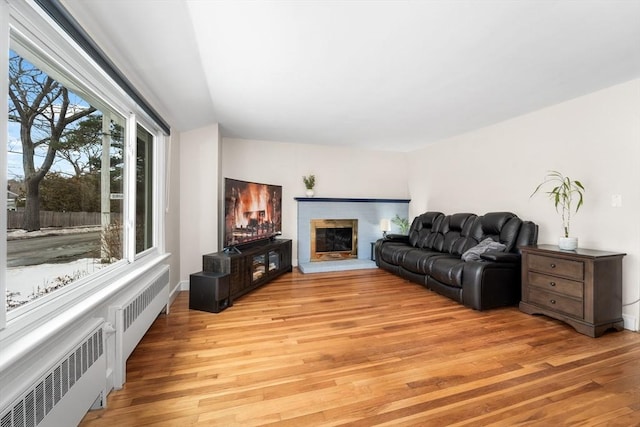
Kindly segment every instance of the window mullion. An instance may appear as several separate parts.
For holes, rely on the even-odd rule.
[[[125,220],[124,249],[124,257],[131,264],[134,260],[136,252],[136,225],[135,221],[136,215],[136,151],[137,131],[136,114],[130,113],[127,125],[126,137],[125,180],[124,184],[126,189],[124,210]]]
[[[156,132],[155,139],[155,146],[153,152],[153,166],[155,164],[153,176],[153,188],[154,194],[153,201],[154,223],[154,244],[162,254],[165,252],[164,219],[165,211],[162,206],[165,206],[166,188],[169,184],[168,182],[169,176],[167,172],[166,155],[166,137],[160,132]]]

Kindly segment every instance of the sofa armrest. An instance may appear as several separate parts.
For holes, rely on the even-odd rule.
[[[490,261],[502,263],[516,263],[520,261],[521,257],[519,254],[512,253],[506,252],[489,251],[480,255],[481,259],[486,261]]]
[[[408,235],[396,234],[387,234],[383,240],[386,242],[397,242],[409,244],[409,237]]]
[[[462,279],[462,303],[466,306],[478,310],[484,310],[492,308],[517,304],[520,300],[521,286],[521,270],[518,262],[486,262],[478,261],[465,262]],[[508,253],[499,253],[499,255],[511,255]]]

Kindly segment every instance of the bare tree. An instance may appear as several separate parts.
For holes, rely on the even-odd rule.
[[[77,127],[64,135],[56,154],[58,158],[67,162],[71,165],[74,171],[74,175],[77,179],[84,174],[96,172],[101,168],[100,159],[102,148],[102,115],[91,115],[84,120],[78,123]]]
[[[71,103],[69,90],[11,50],[9,66],[9,120],[20,123],[20,138],[22,146],[22,159],[26,192],[26,201],[23,228],[27,231],[40,230],[40,209],[39,188],[41,182],[52,166],[58,150],[61,146],[64,133],[72,124],[96,111],[92,106],[83,107]],[[38,169],[35,159],[40,152],[44,158]]]

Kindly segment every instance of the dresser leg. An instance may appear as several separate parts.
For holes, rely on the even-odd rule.
[[[605,332],[609,330],[622,331],[624,328],[624,322],[622,321],[617,321],[619,322],[615,322],[607,324],[596,326],[594,329],[594,337],[598,337],[605,333]]]

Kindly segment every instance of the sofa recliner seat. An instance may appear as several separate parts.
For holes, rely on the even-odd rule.
[[[491,212],[480,216],[470,213],[459,213],[448,215],[438,212],[425,212],[414,219],[407,235],[389,235],[377,241],[375,247],[377,266],[384,269],[474,309],[481,310],[517,304],[520,300],[521,282],[519,246],[537,244],[538,226],[530,221],[523,221],[511,212]],[[496,242],[496,247],[504,248],[504,251],[490,250],[475,256],[471,253],[483,246],[480,242]]]

